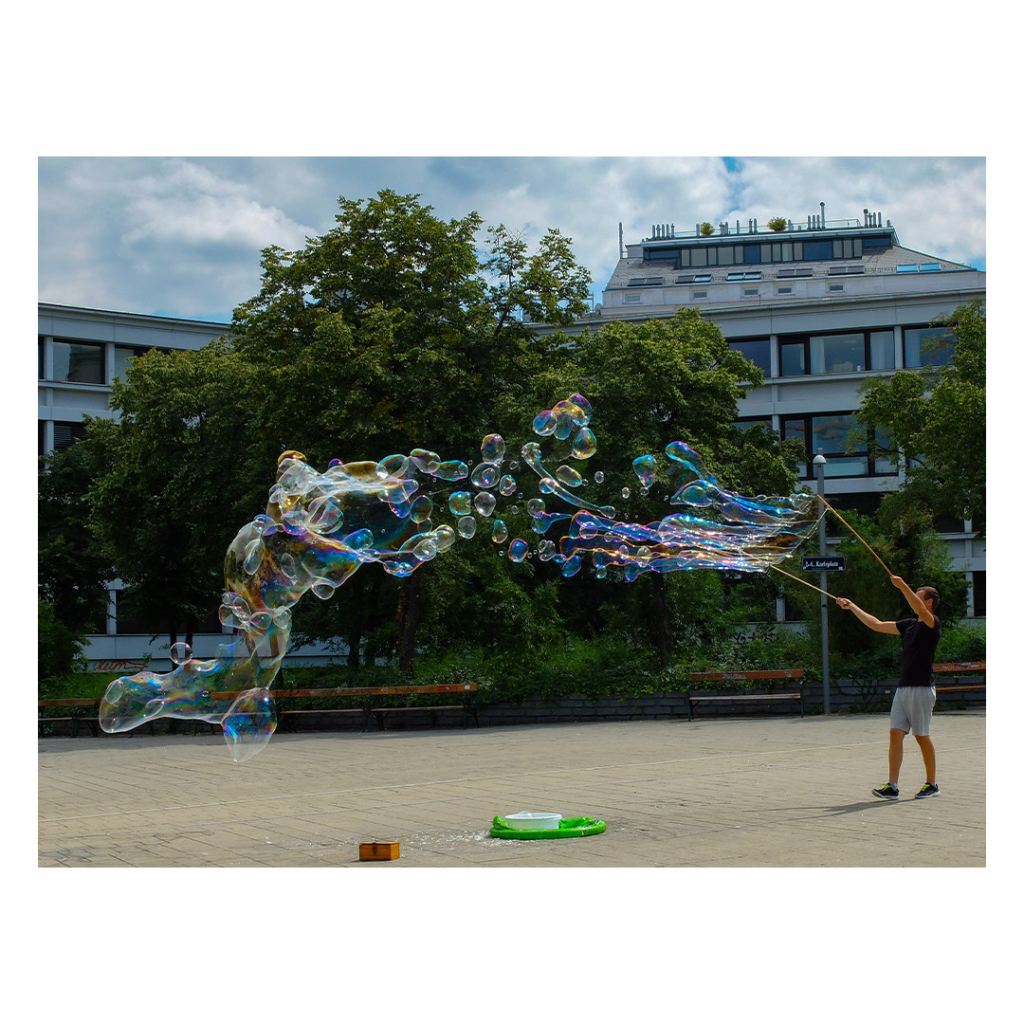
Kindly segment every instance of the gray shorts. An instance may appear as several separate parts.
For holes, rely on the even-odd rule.
[[[932,712],[936,699],[936,690],[933,686],[924,686],[898,687],[893,698],[890,719],[890,728],[908,732],[912,731],[917,736],[926,736],[930,734]]]

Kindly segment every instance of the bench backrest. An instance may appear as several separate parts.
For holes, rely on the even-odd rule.
[[[803,669],[783,669],[779,670],[755,670],[740,672],[693,672],[688,675],[691,682],[702,681],[749,681],[779,679],[802,679],[804,674]]]
[[[986,661],[970,661],[972,662],[949,663],[937,664],[933,666],[933,671],[941,673],[950,673],[967,674],[971,672],[986,672]]]

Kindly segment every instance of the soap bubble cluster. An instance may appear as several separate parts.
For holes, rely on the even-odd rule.
[[[107,732],[124,731],[163,716],[197,719],[221,725],[235,761],[245,761],[264,748],[277,724],[270,687],[289,645],[292,606],[308,591],[325,601],[363,565],[373,563],[402,579],[462,541],[482,533],[514,564],[533,558],[557,566],[563,578],[577,575],[588,562],[600,580],[613,568],[632,581],[644,573],[706,568],[760,572],[789,556],[814,529],[818,512],[813,495],[747,498],[721,488],[693,449],[679,440],[666,447],[663,459],[644,453],[631,464],[643,495],[661,478],[671,483],[670,505],[686,507],[649,524],[631,522],[611,505],[599,505],[582,497],[590,481],[586,471],[598,448],[589,401],[576,393],[534,417],[533,432],[554,449],[546,454],[538,440],[523,444],[518,459],[508,460],[504,438],[494,433],[484,437],[475,467],[421,448],[375,461],[333,462],[319,473],[296,450],[283,453],[265,511],[241,528],[228,549],[220,621],[235,630],[234,642],[220,645],[213,659],[194,659],[184,643],[171,648],[172,671],[162,674],[146,671],[111,682],[100,706],[100,723]],[[514,476],[522,464],[535,475],[538,494],[525,500],[533,538],[512,536],[504,520],[495,514],[501,502],[524,501],[523,483]],[[628,503],[632,490],[619,482],[609,485]],[[594,489],[602,489],[607,472],[593,472]]]

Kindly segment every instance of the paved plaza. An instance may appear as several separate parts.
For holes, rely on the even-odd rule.
[[[130,734],[38,740],[38,866],[171,867],[345,867],[390,872],[410,867],[984,867],[986,863],[986,721],[983,711],[937,714],[932,730],[938,752],[940,797],[912,800],[924,777],[917,744],[908,736],[900,802],[877,801],[869,791],[884,780],[888,722],[886,714],[618,722],[418,731],[276,734],[264,751],[244,764],[234,764],[222,737]],[[600,818],[608,827],[601,835],[548,841],[495,839],[488,834],[493,817],[524,810]],[[360,842],[399,842],[400,858],[387,862],[360,862]]]

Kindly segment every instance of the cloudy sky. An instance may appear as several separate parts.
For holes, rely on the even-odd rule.
[[[892,221],[904,246],[985,269],[986,162],[980,157],[477,157],[46,157],[39,159],[39,300],[149,314],[228,320],[233,308],[259,290],[259,250],[271,244],[291,249],[333,227],[338,197],[368,198],[384,188],[417,194],[445,220],[477,211],[488,225],[502,223],[536,242],[549,226],[572,238],[577,258],[593,276],[594,301],[598,303],[618,256],[620,221],[626,244],[651,234],[652,224],[674,223],[678,230],[692,230],[696,222],[766,220],[778,214],[800,223],[825,201],[827,219],[860,219],[865,208]]]

